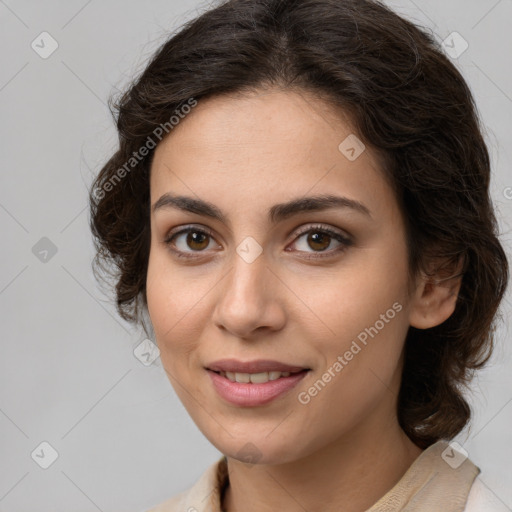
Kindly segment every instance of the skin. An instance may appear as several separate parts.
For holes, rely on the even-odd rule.
[[[347,117],[310,93],[267,89],[243,95],[223,95],[204,100],[157,146],[151,168],[150,193],[152,206],[167,191],[212,202],[226,215],[228,223],[169,207],[151,213],[151,242],[147,280],[148,308],[164,367],[175,390],[196,425],[217,449],[227,456],[230,482],[222,505],[228,512],[277,510],[318,512],[366,510],[392,488],[422,451],[405,434],[397,422],[396,405],[400,384],[404,341],[409,325],[422,329],[440,324],[453,313],[460,282],[429,284],[422,275],[409,284],[404,221],[392,191],[379,168],[379,162],[369,147],[352,162],[337,147],[353,131]],[[242,407],[226,403],[215,391],[205,365],[228,356],[241,360],[272,359],[312,369],[297,387],[264,406]],[[337,194],[362,202],[371,211],[371,218],[351,209],[334,208],[317,212],[304,211],[273,226],[267,219],[267,210],[276,203],[318,194]],[[397,302],[403,307],[307,405],[298,402],[297,393],[308,390],[366,328],[374,325]],[[195,243],[181,233],[172,246],[197,259],[178,259],[165,241],[168,233],[190,224],[195,228],[209,228],[214,235]],[[320,224],[350,237],[353,243],[337,253],[341,243],[329,237],[320,244],[308,241],[308,234],[297,234],[299,228]],[[264,251],[250,264],[235,250],[250,235]],[[255,464],[248,464],[238,452],[252,442]],[[324,253],[324,258],[308,260],[307,256]]]

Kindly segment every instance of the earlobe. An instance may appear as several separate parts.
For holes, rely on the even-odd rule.
[[[409,319],[411,326],[420,329],[427,329],[441,324],[449,318],[455,310],[463,275],[459,266],[455,275],[438,279],[434,276],[425,276],[423,273],[415,292],[412,298]]]

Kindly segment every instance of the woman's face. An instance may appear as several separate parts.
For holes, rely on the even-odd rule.
[[[359,146],[350,126],[328,105],[310,95],[273,90],[242,97],[226,96],[202,100],[156,148],[151,170],[151,243],[147,281],[148,307],[162,361],[174,389],[198,427],[216,448],[230,457],[270,464],[294,461],[320,450],[337,441],[352,441],[358,436],[371,436],[396,423],[395,406],[400,383],[401,355],[412,312],[407,301],[407,254],[403,220],[393,194],[369,148]],[[224,358],[245,362],[268,359],[276,363],[239,372],[238,380],[249,380],[247,373],[260,373],[253,380],[273,379],[266,383],[231,383],[230,379],[207,369]],[[304,370],[300,375],[263,374],[280,362]],[[314,200],[293,209],[293,203],[322,195],[348,199],[321,206]],[[170,201],[180,195],[190,199],[193,203]],[[206,215],[206,205],[219,216]],[[248,386],[258,386],[258,393],[252,393]]]

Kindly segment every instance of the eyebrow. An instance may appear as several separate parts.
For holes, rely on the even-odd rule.
[[[275,224],[303,212],[323,211],[328,209],[337,208],[350,209],[369,217],[372,218],[370,210],[362,203],[356,200],[341,196],[331,195],[317,195],[319,196],[304,197],[292,200],[288,202],[277,204],[268,209],[268,218],[271,223]],[[217,206],[209,202],[203,200],[181,195],[173,195],[169,193],[165,193],[153,204],[152,211],[155,212],[160,209],[169,208],[173,208],[215,219],[228,225],[227,217]]]

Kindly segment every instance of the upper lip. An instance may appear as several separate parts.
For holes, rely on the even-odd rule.
[[[309,369],[301,366],[295,366],[272,360],[256,360],[243,362],[235,359],[221,359],[207,365],[206,368],[213,371],[218,371],[238,373],[254,373],[276,371],[293,373]]]

